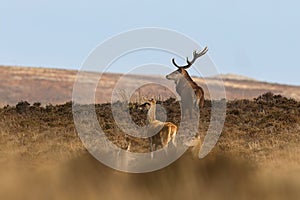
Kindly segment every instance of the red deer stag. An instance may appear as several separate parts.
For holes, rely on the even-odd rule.
[[[188,56],[186,60],[187,64],[184,66],[180,66],[176,63],[174,58],[172,59],[172,63],[178,68],[177,70],[167,75],[166,78],[170,80],[174,80],[176,85],[176,90],[179,95],[180,95],[182,104],[182,112],[184,118],[186,114],[188,111],[191,119],[192,117],[193,106],[198,107],[198,106],[202,108],[204,104],[204,93],[203,89],[194,82],[186,70],[187,69],[192,66],[192,65],[196,60],[198,58],[204,55],[208,50],[207,46],[200,52],[194,51],[193,54],[193,58],[190,62],[188,58]]]

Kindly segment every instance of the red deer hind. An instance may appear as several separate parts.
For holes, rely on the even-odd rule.
[[[192,117],[193,106],[197,108],[198,106],[202,108],[203,108],[204,104],[204,93],[203,89],[194,82],[186,70],[187,69],[192,66],[195,61],[200,57],[204,55],[208,50],[207,46],[200,52],[194,51],[193,54],[193,58],[190,62],[188,58],[188,56],[186,60],[187,64],[184,66],[180,66],[176,63],[174,58],[172,59],[172,63],[178,68],[177,70],[167,75],[166,78],[170,80],[174,80],[176,85],[176,90],[179,95],[180,95],[182,104],[182,112],[184,118],[186,114],[188,111],[191,119]]]
[[[153,158],[153,150],[156,151],[158,145],[160,145],[163,147],[167,146],[172,140],[173,145],[176,146],[176,143],[175,138],[177,133],[177,129],[178,129],[176,125],[170,122],[163,122],[156,119],[156,100],[154,99],[148,99],[150,100],[145,100],[146,102],[140,107],[146,106],[148,110],[147,115],[147,119],[148,123],[147,128],[148,135],[152,135],[149,139],[149,143],[151,154],[151,158]]]

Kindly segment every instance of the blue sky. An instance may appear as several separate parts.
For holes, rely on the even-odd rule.
[[[209,54],[221,73],[231,73],[243,75],[265,81],[300,85],[300,61],[299,57],[300,39],[300,2],[296,0],[265,0],[261,1],[257,0],[247,1],[238,0],[180,1],[174,0],[170,1],[140,0],[117,1],[113,0],[107,1],[82,1],[34,0],[21,1],[11,0],[9,1],[1,2],[0,23],[0,65],[13,65],[75,69],[79,69],[81,65],[90,52],[99,44],[111,36],[127,30],[143,27],[161,27],[176,30],[193,38],[201,45],[207,45],[209,49]],[[129,68],[128,63],[111,70],[115,72],[126,72]],[[166,63],[170,63],[171,55],[168,55]],[[142,60],[143,56],[136,58]]]

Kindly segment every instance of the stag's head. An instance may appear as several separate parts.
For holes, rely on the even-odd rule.
[[[175,80],[175,81],[181,78],[182,77],[186,77],[188,74],[186,70],[182,68],[178,68],[178,69],[167,75],[166,78],[170,80]]]
[[[176,81],[180,79],[181,78],[185,78],[189,76],[187,71],[185,70],[187,69],[193,65],[193,64],[196,60],[197,59],[205,54],[208,50],[208,48],[206,46],[201,52],[197,52],[196,49],[193,53],[193,58],[190,62],[188,58],[188,56],[186,60],[187,64],[184,66],[180,66],[176,63],[174,57],[172,60],[173,65],[178,68],[177,70],[167,75],[166,78],[170,80],[174,80]]]

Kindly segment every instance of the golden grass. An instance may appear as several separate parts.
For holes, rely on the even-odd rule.
[[[194,157],[190,151],[186,152],[181,158],[166,168],[155,172],[144,174],[129,174],[118,172],[103,165],[89,155],[82,144],[74,128],[70,102],[63,105],[45,107],[31,106],[24,110],[20,111],[13,106],[0,109],[0,199],[146,199],[273,199],[299,199],[300,171],[300,103],[280,96],[263,96],[255,100],[238,100],[228,102],[226,122],[221,136],[216,146],[208,156],[200,160]],[[109,104],[95,105],[100,123],[109,139],[122,148],[127,148],[124,144],[124,134],[115,125],[108,108]],[[179,124],[178,102],[167,101],[160,103],[167,109],[169,121]],[[209,123],[210,111],[209,106],[211,102],[207,101],[201,115],[199,132],[203,137]],[[143,125],[146,118],[146,113],[132,106],[131,111],[132,118],[138,125]],[[143,140],[134,140],[134,151],[147,151],[147,143]]]

